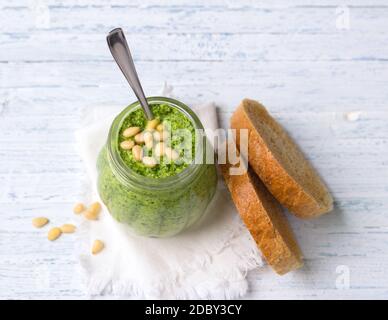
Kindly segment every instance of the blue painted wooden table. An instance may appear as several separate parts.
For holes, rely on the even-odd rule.
[[[46,215],[59,222],[67,222],[73,204],[80,196],[85,173],[74,147],[74,130],[81,127],[81,117],[95,106],[111,103],[125,106],[135,99],[112,61],[105,42],[105,35],[112,27],[121,26],[125,30],[146,92],[157,92],[165,80],[175,87],[175,94],[190,105],[211,100],[218,103],[222,126],[227,127],[231,112],[243,97],[261,100],[297,141],[329,186],[335,198],[335,212],[316,220],[302,221],[289,217],[306,258],[306,268],[279,278],[268,267],[249,273],[250,287],[247,298],[388,298],[388,87],[388,6],[385,0],[362,0],[346,1],[324,0],[267,1],[119,0],[106,1],[100,0],[2,0],[0,4],[0,298],[88,298],[77,271],[77,259],[72,256],[75,238],[67,237],[54,244],[42,239],[41,233],[31,227],[31,219],[38,215]]]

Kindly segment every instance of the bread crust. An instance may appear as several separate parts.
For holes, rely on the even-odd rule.
[[[332,210],[332,206],[333,200],[326,187],[317,174],[305,158],[302,153],[285,131],[269,114],[263,105],[253,100],[244,99],[231,117],[231,128],[236,129],[236,140],[238,147],[240,142],[239,129],[248,129],[248,156],[249,164],[275,198],[299,218],[308,218],[317,217]],[[295,163],[291,164],[287,163],[287,149],[296,159]],[[279,139],[283,147],[276,150],[273,146]],[[295,170],[299,170],[299,176],[295,174]],[[292,166],[298,166],[294,171]]]
[[[277,273],[281,275],[301,267],[303,264],[303,259],[301,251],[286,218],[283,214],[280,206],[251,169],[241,175],[230,175],[229,169],[233,166],[227,162],[226,164],[220,164],[221,171],[227,186],[231,193],[234,202],[243,221],[247,227],[260,250],[268,263]]]

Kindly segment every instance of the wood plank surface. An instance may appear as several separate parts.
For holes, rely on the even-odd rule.
[[[233,1],[175,0],[167,1],[39,0],[1,0],[0,8],[0,299],[49,299],[88,298],[78,271],[77,259],[73,255],[74,239],[69,236],[54,244],[46,242],[41,232],[31,228],[30,220],[37,215],[47,215],[59,223],[67,221],[73,204],[81,197],[85,172],[74,147],[74,131],[81,126],[83,115],[94,108],[111,104],[125,106],[135,99],[112,61],[106,46],[105,37],[108,31],[117,26],[125,28],[146,93],[157,94],[165,81],[174,86],[175,95],[190,105],[213,100],[218,106],[221,125],[226,128],[232,111],[243,97],[250,97],[262,101],[296,140],[328,185],[335,198],[335,212],[316,220],[302,221],[289,217],[306,258],[306,268],[279,278],[268,267],[249,273],[249,299],[293,298],[306,299],[388,298],[388,153],[388,46],[387,27],[388,3],[382,0],[325,1]],[[337,281],[343,266],[348,268],[350,276],[349,288],[340,288]]]

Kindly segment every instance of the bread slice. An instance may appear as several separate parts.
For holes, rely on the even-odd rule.
[[[303,218],[310,218],[319,216],[332,210],[333,204],[332,198],[325,185],[299,149],[279,123],[276,122],[262,105],[254,100],[244,99],[231,117],[231,127],[236,130],[236,140],[238,147],[240,140],[240,129],[248,129],[248,160],[250,165],[276,199],[298,217]]]
[[[249,169],[242,174],[236,175],[232,175],[230,169],[233,166],[227,160],[226,164],[220,164],[221,171],[227,186],[231,192],[232,198],[244,222],[269,265],[280,275],[303,266],[303,260],[301,252],[286,218],[283,214],[280,206],[274,198],[268,191],[256,175]]]

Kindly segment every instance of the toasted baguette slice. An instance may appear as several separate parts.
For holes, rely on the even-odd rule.
[[[283,214],[280,206],[251,169],[242,174],[236,175],[231,175],[230,167],[234,166],[227,162],[226,164],[220,164],[221,171],[227,186],[231,192],[232,198],[244,222],[269,265],[279,274],[281,275],[298,268],[303,265],[303,260],[301,252],[286,218]]]
[[[305,158],[302,153],[283,128],[275,121],[261,104],[253,100],[244,99],[232,116],[231,121],[231,127],[236,130],[236,141],[239,146],[240,139],[240,129],[249,129],[248,144],[248,159],[250,165],[276,199],[298,217],[303,218],[310,218],[319,216],[332,210],[333,204],[333,200],[326,187],[312,167]]]

